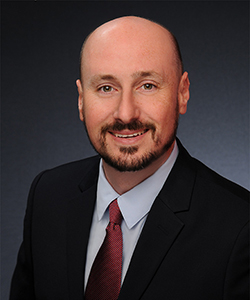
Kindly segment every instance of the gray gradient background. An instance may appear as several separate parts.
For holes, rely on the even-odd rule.
[[[7,300],[10,280],[15,263],[18,249],[22,239],[22,226],[28,192],[31,182],[36,174],[45,169],[95,154],[87,139],[83,126],[78,118],[77,103],[77,93],[75,81],[78,77],[78,59],[80,48],[84,38],[89,32],[102,23],[116,17],[126,15],[137,15],[155,20],[167,26],[178,38],[182,52],[185,68],[189,73],[191,84],[191,96],[187,114],[181,117],[178,135],[184,145],[190,153],[221,174],[249,189],[249,47],[249,5],[247,1],[130,1],[26,2],[1,2],[2,23],[1,88],[2,112],[2,227],[2,277],[2,299]]]

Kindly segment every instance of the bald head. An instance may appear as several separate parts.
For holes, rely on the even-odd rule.
[[[155,52],[153,48],[151,52],[147,47],[156,48],[158,47],[157,51],[161,51],[165,52],[165,55],[171,55],[176,69],[176,73],[179,77],[183,72],[183,65],[181,55],[177,41],[173,34],[163,26],[149,20],[143,18],[130,16],[115,19],[105,23],[96,29],[87,37],[82,46],[80,58],[80,77],[82,80],[82,74],[84,67],[88,61],[88,53],[92,52],[92,48],[99,48],[99,51],[102,51],[102,45],[105,47],[115,48],[119,51],[118,47],[122,45],[125,47],[131,49],[136,48],[138,44],[145,44],[145,51],[144,55],[149,55]]]
[[[136,17],[123,17],[104,24],[91,33],[84,45],[81,58],[81,80],[76,81],[79,95],[78,104],[80,118],[85,124],[88,135],[94,147],[104,160],[105,167],[114,175],[113,180],[117,177],[116,171],[139,171],[145,169],[145,179],[149,176],[167,159],[173,148],[177,127],[179,115],[186,112],[189,95],[189,81],[187,72],[182,73],[180,61],[172,34],[160,25],[145,19]],[[149,165],[153,168],[150,172],[146,170]]]

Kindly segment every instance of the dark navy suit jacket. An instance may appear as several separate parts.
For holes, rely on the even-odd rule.
[[[249,192],[220,176],[189,155],[178,140],[179,156],[164,186],[156,198],[145,224],[134,253],[120,293],[119,300],[237,300],[248,300],[248,284],[249,256],[248,242]],[[85,262],[89,234],[96,197],[99,157],[97,156],[71,163],[43,172],[34,180],[30,192],[24,224],[24,239],[20,249],[11,287],[10,300],[84,300],[83,290]]]

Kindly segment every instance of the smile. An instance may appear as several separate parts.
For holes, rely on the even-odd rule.
[[[112,132],[110,133],[116,137],[121,138],[131,138],[139,136],[147,132],[149,130],[147,129],[144,130],[140,132],[137,132],[133,134],[128,134],[124,135],[126,134],[122,134],[112,133]]]

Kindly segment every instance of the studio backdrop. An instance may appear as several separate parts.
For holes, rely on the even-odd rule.
[[[29,187],[34,177],[41,171],[67,162],[84,158],[95,154],[89,142],[82,124],[78,117],[76,80],[79,75],[78,57],[82,43],[87,34],[101,24],[113,18],[128,15],[141,16],[163,24],[175,34],[179,42],[184,62],[184,69],[188,71],[191,83],[191,97],[186,115],[180,117],[178,136],[191,155],[196,157],[222,175],[249,189],[249,36],[249,1],[50,1],[37,1],[1,1],[1,12],[2,50],[1,57],[2,159],[2,209],[1,226],[2,250],[1,299],[8,299],[9,287],[19,246],[22,239],[22,227]]]

